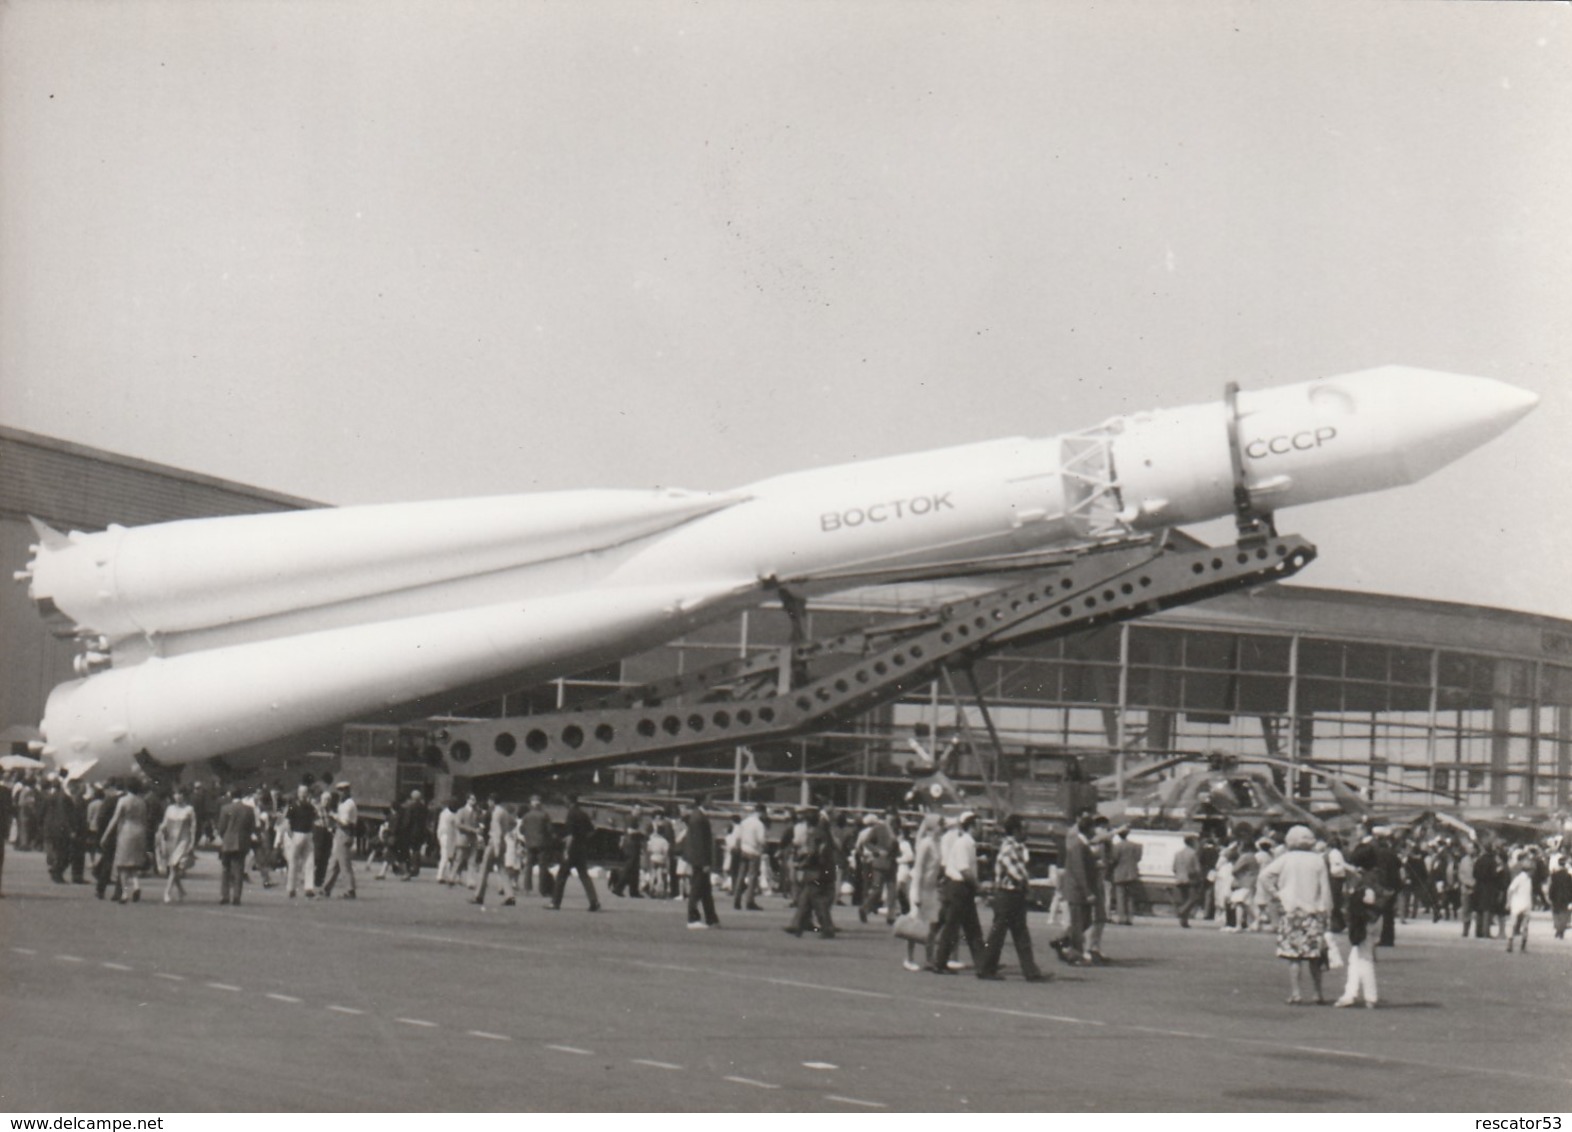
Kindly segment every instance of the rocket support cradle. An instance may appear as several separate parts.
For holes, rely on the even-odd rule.
[[[820,729],[869,711],[934,678],[940,670],[958,668],[1001,648],[1023,646],[1291,577],[1315,558],[1315,547],[1298,536],[1250,536],[1231,546],[1187,549],[1146,544],[1107,549],[1031,574],[1028,580],[918,616],[903,635],[848,633],[828,641],[785,647],[762,656],[727,662],[609,697],[607,702],[572,711],[446,724],[438,743],[450,771],[477,778],[488,774],[587,766],[782,739]],[[849,653],[856,658],[793,687],[789,673]]]

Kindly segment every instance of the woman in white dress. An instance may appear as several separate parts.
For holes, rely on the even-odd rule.
[[[189,803],[185,789],[178,787],[174,790],[171,803],[166,809],[155,838],[168,865],[168,878],[163,898],[165,904],[171,903],[177,898],[183,902],[186,896],[182,879],[194,846],[195,824],[195,810]]]
[[[942,829],[942,820],[939,814],[929,813],[923,817],[916,836],[909,886],[910,914],[928,925],[928,936],[924,946],[924,963],[917,962],[915,941],[907,941],[907,955],[903,965],[907,971],[919,971],[933,963],[933,947],[937,933],[942,905],[939,888],[941,871],[940,836]]]

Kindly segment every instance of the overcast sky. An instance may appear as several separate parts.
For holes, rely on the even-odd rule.
[[[1316,540],[1323,556],[1299,581],[1572,615],[1567,566],[1572,557],[1572,10],[1560,3],[873,3],[88,2],[12,0],[0,8],[0,420],[11,426],[336,504],[594,486],[723,488],[791,469],[1010,435],[1052,435],[1137,408],[1215,400],[1228,380],[1256,388],[1396,362],[1498,378],[1539,392],[1542,407],[1504,437],[1417,487],[1285,512],[1279,525]]]

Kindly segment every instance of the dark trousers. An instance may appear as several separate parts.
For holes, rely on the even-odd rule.
[[[560,907],[564,895],[569,874],[576,870],[581,881],[592,910],[599,907],[598,896],[592,880],[587,871],[587,859],[582,857],[571,857],[559,865],[555,874],[552,899],[553,907]]]
[[[687,905],[687,919],[689,923],[702,922],[712,926],[719,923],[713,900],[711,874],[707,865],[694,866],[694,873],[690,880],[689,894]]]
[[[312,831],[313,859],[313,888],[319,892],[324,886],[332,855],[333,835],[329,829],[322,827],[314,827]]]
[[[222,873],[221,884],[221,903],[240,904],[241,894],[245,873],[246,851],[226,851],[220,853]]]
[[[69,864],[70,852],[70,835],[48,837],[45,843],[46,864],[51,879],[57,883],[63,883],[65,870]]]
[[[1474,912],[1475,934],[1477,938],[1488,939],[1491,935],[1491,927],[1494,917],[1491,910],[1494,902],[1494,894],[1477,890],[1474,894],[1473,908]]]
[[[804,877],[798,887],[793,918],[788,929],[799,935],[811,926],[810,919],[816,919],[821,938],[832,938],[836,933],[831,917],[832,897],[832,887],[811,881]]]
[[[886,920],[892,923],[900,913],[899,903],[896,891],[896,871],[892,868],[881,868],[870,866],[865,870],[865,875],[861,913],[864,920],[877,910],[882,899]]]
[[[1199,909],[1203,900],[1200,884],[1192,882],[1178,885],[1177,890],[1178,902],[1176,906],[1176,915],[1181,925],[1188,925],[1189,918]]]
[[[550,871],[552,863],[552,853],[548,847],[526,847],[523,856],[523,893],[532,894],[534,890],[533,878],[536,867],[539,867],[541,875],[541,891],[543,896],[549,895],[552,890],[552,875]]]
[[[941,881],[941,892],[944,903],[944,924],[940,935],[934,966],[943,968],[955,952],[958,936],[963,933],[975,967],[981,968],[984,951],[984,939],[976,907],[976,892],[973,884],[944,877]]]
[[[404,874],[412,879],[419,876],[421,864],[422,847],[417,845],[406,845],[396,854],[397,862],[402,868]]]
[[[760,875],[763,858],[738,855],[739,865],[734,885],[734,908],[739,909],[743,908],[745,900],[749,907],[755,906],[760,885]]]
[[[114,883],[117,899],[120,893],[120,882],[114,868],[114,860],[115,852],[113,847],[101,849],[93,869],[93,876],[98,897],[103,898],[109,886]]]
[[[983,958],[978,967],[978,974],[995,974],[998,969],[1006,936],[1010,936],[1013,940],[1022,974],[1028,978],[1038,977],[1041,973],[1035,962],[1027,918],[1027,899],[1025,891],[1001,891],[995,893],[991,900],[993,918],[985,945]]]
[[[637,898],[641,896],[641,862],[638,856],[625,860],[610,877],[608,883],[615,895]]]

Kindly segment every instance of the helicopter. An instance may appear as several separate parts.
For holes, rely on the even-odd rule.
[[[1351,814],[1362,806],[1355,788],[1331,774],[1314,767],[1265,756],[1238,756],[1214,751],[1204,756],[1187,754],[1164,760],[1138,771],[1132,778],[1145,778],[1184,763],[1204,759],[1205,765],[1140,792],[1098,803],[1098,812],[1117,824],[1128,824],[1137,828],[1187,831],[1222,839],[1242,825],[1282,833],[1294,825],[1304,825],[1321,838],[1338,829],[1344,822],[1326,819],[1287,795],[1269,772],[1244,765],[1258,763],[1294,771],[1307,771],[1327,781],[1344,814]]]

